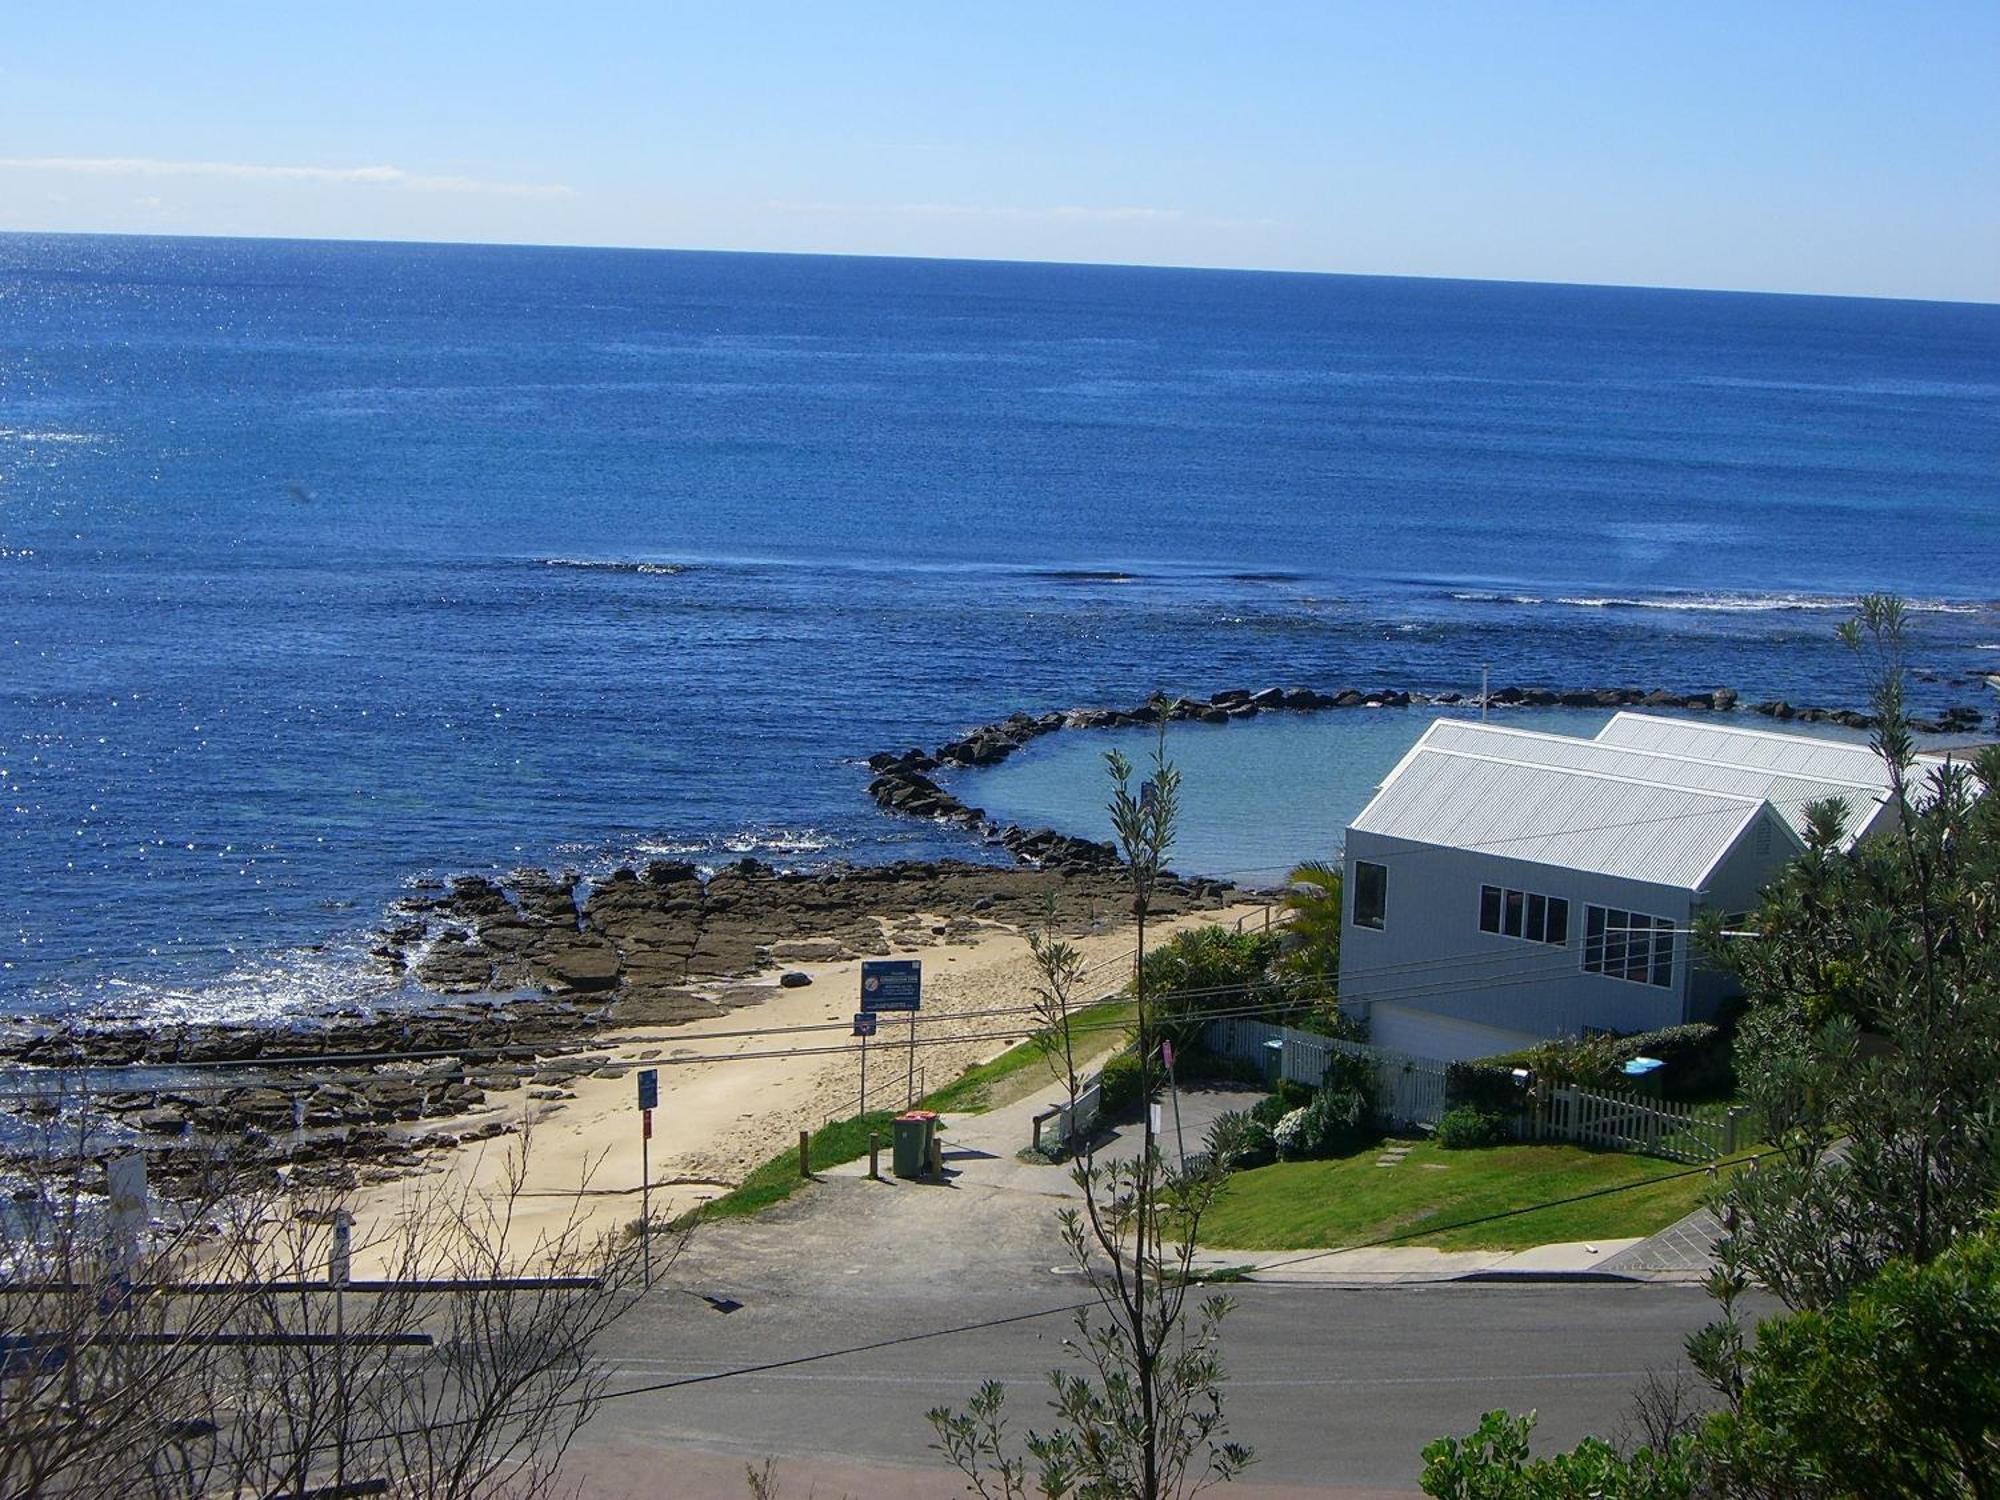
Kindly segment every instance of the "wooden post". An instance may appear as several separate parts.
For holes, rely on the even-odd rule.
[[[868,1136],[869,1148],[869,1170],[868,1174],[870,1179],[879,1181],[879,1160],[880,1138],[877,1132],[871,1131]]]
[[[810,1138],[808,1130],[802,1128],[799,1132],[799,1169],[801,1178],[811,1178],[809,1159],[809,1142]]]

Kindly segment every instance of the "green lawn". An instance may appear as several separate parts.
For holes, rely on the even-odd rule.
[[[1208,1247],[1254,1250],[1309,1249],[1363,1244],[1398,1235],[1397,1242],[1449,1249],[1521,1249],[1544,1243],[1639,1236],[1657,1231],[1699,1206],[1710,1181],[1705,1173],[1671,1161],[1566,1145],[1511,1145],[1451,1152],[1420,1141],[1396,1167],[1377,1167],[1380,1147],[1340,1159],[1272,1165],[1232,1175],[1202,1224],[1201,1242]],[[1609,1188],[1630,1189],[1473,1224],[1469,1221]]]
[[[920,1099],[916,1107],[944,1113],[977,1113],[1053,1080],[1043,1047],[1026,1040],[994,1058],[965,1070],[957,1079]],[[799,1175],[797,1149],[794,1145],[758,1166],[736,1188],[693,1211],[689,1217],[712,1219],[753,1214],[787,1199],[807,1181]],[[890,1145],[895,1111],[874,1111],[864,1116],[835,1121],[811,1134],[807,1156],[815,1172],[864,1157],[871,1130],[880,1136],[885,1157]],[[1136,1014],[1131,1000],[1113,999],[1075,1011],[1069,1020],[1082,1058],[1119,1041]]]
[[[978,1112],[1007,1102],[1055,1080],[1045,1049],[1032,1039],[1018,1044],[996,1057],[967,1069],[959,1078],[926,1096],[920,1107],[944,1112]],[[1122,1041],[1127,1029],[1136,1023],[1136,1006],[1132,1000],[1120,997],[1077,1009],[1068,1022],[1076,1040],[1078,1062]]]

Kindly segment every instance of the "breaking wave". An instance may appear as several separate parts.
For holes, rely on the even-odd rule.
[[[641,575],[675,576],[688,571],[689,565],[681,563],[623,560],[606,560],[555,558],[538,559],[540,566],[588,571],[621,573]]]
[[[1553,597],[1486,591],[1457,591],[1449,596],[1456,602],[1528,606],[1554,604],[1571,608],[1648,610],[1702,613],[1771,613],[1852,611],[1857,603],[1856,597],[1791,593],[1712,593],[1681,595],[1561,595]],[[1906,605],[1914,613],[1976,615],[1993,606],[1959,601],[1909,600]]]

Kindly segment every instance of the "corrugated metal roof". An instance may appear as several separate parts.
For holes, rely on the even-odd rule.
[[[1748,766],[1794,775],[1848,781],[1879,788],[1887,787],[1887,777],[1879,757],[1868,744],[1813,735],[1752,729],[1621,711],[1598,733],[1597,742],[1721,763]],[[1940,763],[1938,757],[1919,757],[1928,764]]]
[[[1763,798],[1657,784],[1584,770],[1446,750],[1420,741],[1396,768],[1352,826],[1355,830],[1422,843],[1469,850],[1694,890],[1751,821],[1763,815]]]
[[[1794,831],[1804,836],[1807,806],[1838,796],[1847,806],[1844,832],[1850,839],[1868,831],[1886,798],[1885,779],[1879,772],[1868,779],[1792,776],[1775,769],[1634,747],[1601,738],[1593,740],[1471,721],[1439,719],[1422,739],[1433,747],[1618,776],[1658,784],[1769,800]]]

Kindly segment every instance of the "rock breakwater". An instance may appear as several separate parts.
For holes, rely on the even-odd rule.
[[[1048,829],[999,824],[934,779],[936,772],[995,766],[1034,740],[1066,730],[1117,729],[1181,722],[1224,724],[1268,713],[1306,713],[1355,708],[1387,709],[1478,704],[1478,694],[1347,687],[1334,692],[1272,686],[1261,689],[1229,688],[1204,699],[1157,696],[1131,708],[1086,707],[1032,714],[1019,710],[929,750],[882,751],[867,757],[869,796],[886,812],[956,824],[1008,850],[1020,863],[1042,869],[1112,869],[1118,864],[1114,847]],[[1743,705],[1738,691],[1727,687],[1691,692],[1625,687],[1569,689],[1507,685],[1488,693],[1489,708],[1640,709],[1764,717],[1778,722],[1827,723],[1864,731],[1875,727],[1875,716],[1858,710],[1798,706],[1773,698]],[[1966,733],[1987,722],[1984,708],[1956,704],[1934,718],[1914,717],[1911,727],[1921,733]]]

